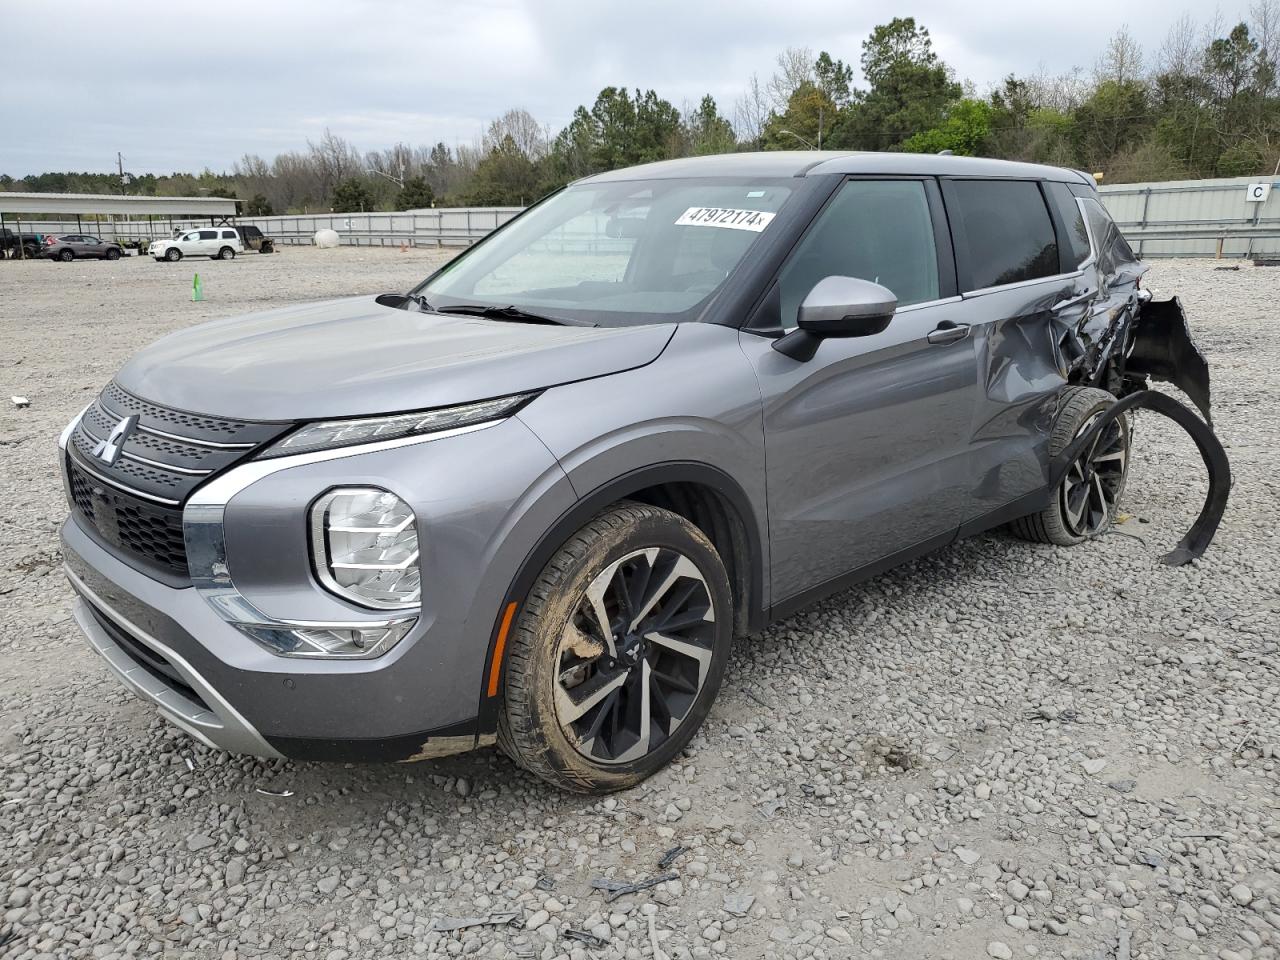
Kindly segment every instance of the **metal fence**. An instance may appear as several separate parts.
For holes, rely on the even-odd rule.
[[[1101,186],[1102,201],[1141,257],[1280,257],[1280,191],[1270,189],[1272,177],[1243,178]],[[310,245],[318,229],[336,230],[342,244],[362,246],[468,246],[520,213],[519,207],[486,207],[482,208],[442,208],[410,212],[295,215],[237,218],[239,224],[253,224],[282,244]],[[167,219],[100,221],[27,221],[9,217],[5,224],[16,231],[50,234],[83,233],[120,240],[168,237],[173,229],[192,229],[208,221]],[[1263,200],[1247,199],[1260,184],[1265,187]]]
[[[1129,184],[1100,187],[1102,201],[1140,257],[1197,257],[1280,258],[1280,194],[1272,188],[1272,177],[1246,177],[1208,180]]]
[[[441,208],[422,211],[394,213],[359,213],[235,218],[239,225],[254,225],[281,244],[310,245],[317,230],[329,228],[337,232],[342,244],[364,246],[467,246],[481,238],[519,213],[520,207],[488,207],[484,208]],[[208,226],[208,220],[153,218],[149,220],[21,220],[9,216],[5,224],[16,232],[44,234],[85,234],[122,241],[169,237],[172,231]]]

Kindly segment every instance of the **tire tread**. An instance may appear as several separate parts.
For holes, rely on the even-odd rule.
[[[504,672],[503,707],[499,712],[497,736],[499,748],[521,766],[538,777],[564,789],[581,793],[599,793],[624,788],[643,778],[639,775],[632,777],[623,772],[607,777],[597,776],[573,763],[558,762],[557,750],[538,723],[534,712],[528,708],[537,694],[531,683],[535,658],[542,654],[546,644],[540,633],[546,612],[559,598],[559,593],[597,552],[619,542],[637,525],[654,521],[677,525],[717,556],[709,540],[696,526],[675,513],[640,502],[624,501],[601,512],[569,538],[550,559],[524,599],[506,646]]]
[[[1107,391],[1092,387],[1070,386],[1063,391],[1061,403],[1050,434],[1049,457],[1057,457],[1073,440],[1090,413],[1100,405],[1114,403],[1115,397]],[[1065,524],[1059,505],[1057,491],[1055,487],[1052,503],[1042,511],[1016,519],[1008,525],[1011,532],[1023,539],[1034,542],[1065,546],[1077,544],[1088,538],[1073,535]]]

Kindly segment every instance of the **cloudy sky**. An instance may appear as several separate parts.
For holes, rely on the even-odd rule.
[[[9,77],[0,106],[0,172],[16,176],[47,170],[108,170],[122,150],[126,169],[136,173],[228,168],[246,151],[266,156],[303,146],[327,127],[366,150],[395,143],[471,142],[489,119],[516,105],[557,130],[606,84],[655,89],[678,106],[710,92],[728,113],[749,75],[769,76],[777,52],[790,45],[825,49],[857,66],[861,43],[874,25],[892,16],[883,6],[838,0],[613,0],[219,0],[215,3],[69,0],[59,4],[0,0],[0,70]],[[982,91],[1005,74],[1091,68],[1108,37],[1125,23],[1151,52],[1183,11],[1202,12],[1176,0],[1078,0],[1066,5],[997,0],[974,4],[921,0],[892,12],[913,15],[930,29],[940,56]]]

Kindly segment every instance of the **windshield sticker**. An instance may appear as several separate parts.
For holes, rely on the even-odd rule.
[[[756,232],[762,232],[776,215],[772,212],[742,209],[711,207],[690,207],[675,221],[675,225],[685,225],[708,226]]]

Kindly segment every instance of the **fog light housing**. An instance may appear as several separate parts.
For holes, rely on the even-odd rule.
[[[310,516],[313,564],[317,579],[330,592],[359,605],[379,609],[410,609],[419,606],[421,594],[418,535],[413,511],[404,501],[388,491],[377,488],[339,488],[326,493],[313,504]]]
[[[237,628],[270,651],[281,656],[308,658],[343,659],[370,659],[384,655],[401,641],[416,622],[416,617],[375,622],[366,625],[346,624],[318,624],[276,625],[236,623]]]

